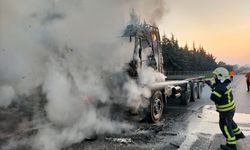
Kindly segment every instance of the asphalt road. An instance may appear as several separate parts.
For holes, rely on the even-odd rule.
[[[211,91],[209,87],[205,86],[203,91],[202,98],[194,102],[192,102],[187,106],[180,105],[180,101],[173,101],[167,105],[161,121],[155,124],[151,124],[144,122],[138,122],[134,116],[129,116],[128,122],[135,127],[131,131],[127,131],[121,134],[113,135],[98,135],[96,139],[92,140],[85,140],[81,142],[65,148],[62,150],[108,150],[112,149],[123,150],[178,150],[219,150],[220,144],[224,144],[225,140],[219,129],[218,120],[218,114],[215,110],[213,102],[209,99]],[[238,142],[238,150],[250,150],[249,146],[250,140],[250,93],[246,91],[246,85],[244,76],[236,76],[232,83],[234,98],[237,105],[237,112],[234,119],[245,134],[247,138]],[[0,144],[5,143],[6,135],[0,135]],[[24,145],[24,149],[32,149]],[[21,140],[24,134],[19,134]],[[7,116],[2,113],[1,117]],[[10,136],[15,136],[15,134],[10,134]],[[32,132],[31,135],[36,133]],[[2,129],[0,129],[0,132],[1,133]],[[16,120],[15,118],[11,120]],[[15,124],[14,122],[10,124]]]
[[[65,149],[70,150],[80,150],[84,149],[89,150],[118,149],[125,150],[130,149],[145,150],[160,150],[193,149],[190,147],[198,147],[194,145],[199,137],[208,143],[201,145],[207,149],[208,149],[211,140],[205,140],[210,138],[213,135],[208,133],[193,132],[192,127],[194,127],[193,123],[194,124],[199,124],[204,116],[203,108],[207,106],[213,106],[213,103],[209,100],[210,94],[210,88],[206,86],[203,92],[202,98],[194,102],[190,102],[189,106],[184,106],[180,105],[180,101],[178,100],[171,101],[166,107],[166,110],[163,115],[162,119],[159,123],[153,124],[142,122],[129,122],[135,126],[135,129],[127,133],[120,135],[110,135],[98,136],[97,140],[89,141],[83,141]],[[199,150],[204,148],[198,148]]]
[[[225,140],[219,129],[218,120],[218,114],[215,110],[213,102],[209,99],[211,91],[207,85],[203,92],[202,98],[194,102],[192,102],[187,106],[181,106],[178,101],[173,101],[169,103],[163,116],[163,118],[158,124],[135,123],[136,129],[128,133],[124,133],[123,135],[114,135],[98,137],[98,139],[94,141],[85,141],[78,143],[71,147],[67,148],[67,150],[98,149],[131,149],[166,150],[219,150],[220,144],[224,144]],[[235,116],[235,120],[247,137],[245,140],[238,141],[238,150],[250,150],[250,149],[247,145],[250,141],[250,93],[246,92],[246,88],[244,76],[236,76],[232,83],[233,91],[237,105],[237,112]]]

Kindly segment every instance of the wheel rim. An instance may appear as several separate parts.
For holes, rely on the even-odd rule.
[[[154,98],[154,102],[152,106],[153,108],[152,114],[154,119],[157,120],[161,117],[162,111],[163,110],[162,106],[162,102],[160,98],[159,97],[155,97],[157,98]]]

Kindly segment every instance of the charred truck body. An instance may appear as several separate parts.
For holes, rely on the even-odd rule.
[[[160,36],[158,28],[147,24],[138,26],[129,25],[125,31],[124,36],[129,37],[130,42],[134,42],[134,49],[133,58],[130,62],[127,71],[130,77],[136,80],[140,77],[138,75],[138,71],[144,67],[151,67],[157,72],[164,74],[162,50]],[[147,85],[151,92],[150,104],[146,115],[149,121],[153,122],[157,122],[160,120],[166,105],[169,100],[175,99],[179,99],[182,105],[188,105],[190,101],[194,101],[197,99],[201,98],[202,90],[204,84],[203,78],[205,77],[201,76],[199,77],[191,78],[180,80],[170,79],[172,80],[166,80],[168,79],[161,80],[149,85]]]

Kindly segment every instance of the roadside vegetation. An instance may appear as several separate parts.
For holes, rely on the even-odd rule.
[[[229,65],[221,61],[217,62],[216,61],[216,57],[206,51],[202,45],[201,47],[201,45],[197,47],[194,42],[191,48],[186,44],[184,47],[180,46],[178,41],[173,35],[169,38],[164,35],[162,38],[162,50],[164,62],[164,69],[167,70],[166,74],[189,74],[193,72],[199,73],[205,75],[216,68],[217,67],[222,66],[226,68],[230,71],[234,69],[234,65]]]

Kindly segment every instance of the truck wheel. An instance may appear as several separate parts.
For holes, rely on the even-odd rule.
[[[182,106],[183,105],[188,105],[190,101],[191,94],[190,91],[191,93],[190,89],[187,89],[187,90],[181,93],[181,97],[180,98]]]
[[[163,113],[164,105],[162,93],[160,91],[156,91],[151,98],[150,103],[150,112],[149,121],[155,123],[159,121],[160,120]]]
[[[191,96],[190,100],[193,102],[196,101],[198,94],[198,90],[199,92],[198,88],[197,83],[192,83],[191,86]]]
[[[197,94],[197,98],[200,99],[201,99],[203,90],[203,83],[201,82],[198,83],[198,87],[197,90],[198,88]]]

